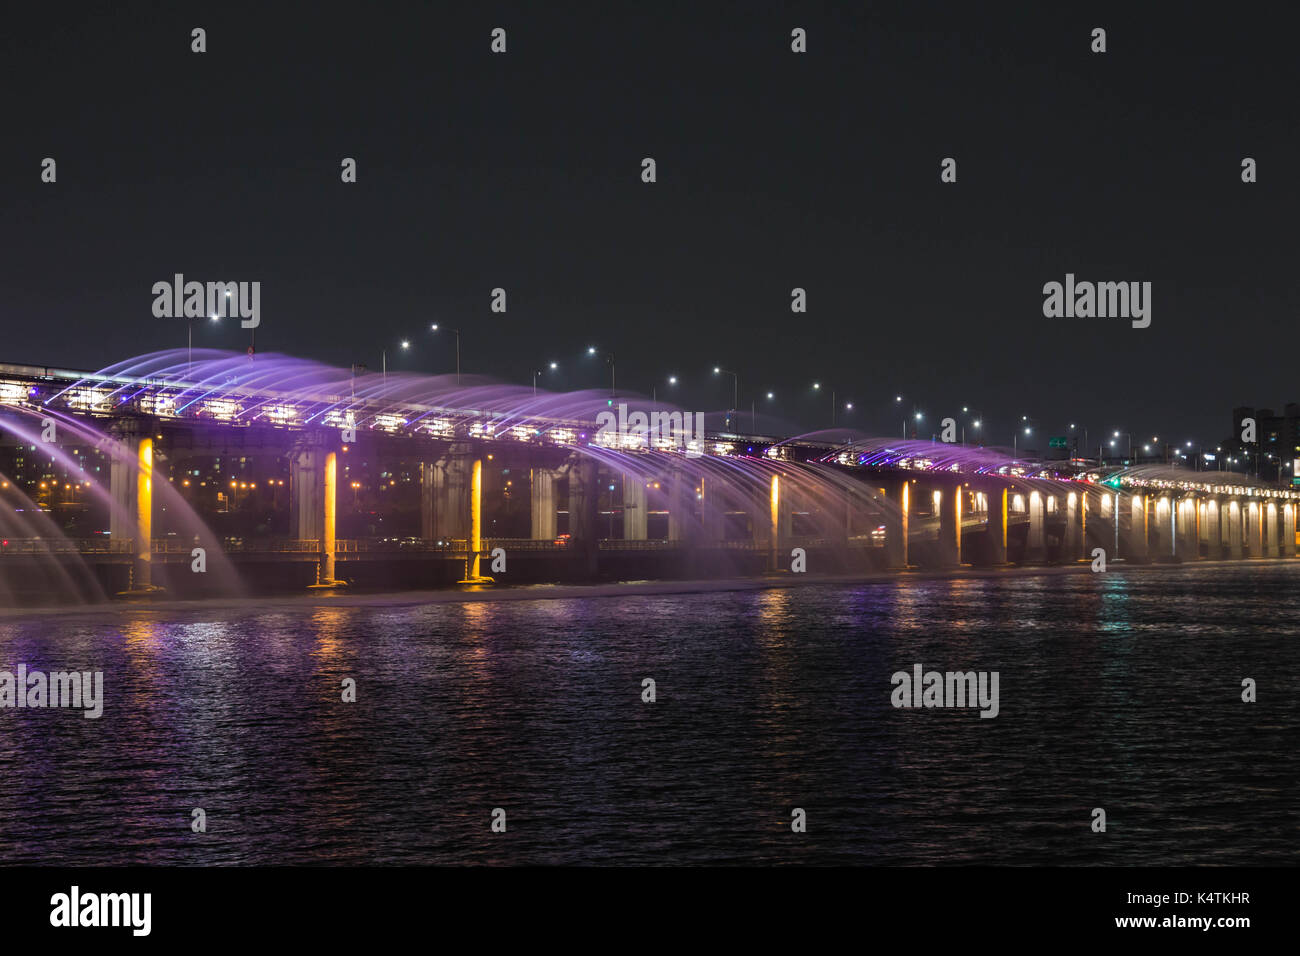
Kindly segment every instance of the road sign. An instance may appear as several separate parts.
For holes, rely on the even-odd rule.
[[[1063,436],[1049,438],[1049,448],[1068,448],[1068,442],[1067,437]]]

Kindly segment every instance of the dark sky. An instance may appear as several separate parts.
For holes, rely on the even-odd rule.
[[[96,4],[93,16],[27,3],[0,34],[4,135],[0,158],[4,361],[97,368],[144,351],[185,345],[185,321],[153,318],[151,284],[173,276],[263,283],[258,348],[378,367],[380,348],[408,336],[416,347],[391,366],[450,371],[451,339],[426,332],[431,321],[462,329],[465,369],[527,384],[538,362],[560,361],[559,388],[595,387],[607,372],[582,354],[591,343],[616,352],[619,385],[647,393],[675,372],[686,408],[715,409],[728,403],[730,383],[710,374],[715,363],[740,371],[741,407],[770,388],[782,413],[810,427],[826,424],[829,400],[810,391],[815,379],[856,403],[849,421],[870,432],[897,432],[896,392],[935,419],[967,405],[982,412],[992,441],[1010,444],[1012,423],[1029,414],[1044,433],[1062,433],[1067,422],[1213,442],[1225,436],[1234,404],[1280,405],[1294,399],[1297,187],[1297,61],[1287,23],[1243,7],[1204,17],[1188,6],[1137,12],[1125,4],[1002,5],[983,13],[970,4],[463,3],[338,6]],[[1044,319],[1042,285],[1070,271],[1081,279],[1153,282],[1153,325],[1138,331],[1121,319]],[[247,332],[200,326],[197,344],[243,349]],[[940,159],[958,159],[958,183],[940,184]],[[792,287],[808,289],[809,313],[790,313]],[[508,54],[489,53],[489,31],[508,30]],[[358,159],[358,183],[340,183],[342,157]],[[790,30],[807,29],[809,53],[790,53]],[[1242,157],[1258,160],[1259,183],[1240,182]],[[489,312],[490,289],[507,289],[507,314]],[[1108,30],[1108,53],[1088,51],[1094,26]],[[192,27],[207,29],[208,53],[190,53]],[[58,160],[58,183],[39,182],[43,157]],[[658,183],[641,183],[640,160],[657,159]]]

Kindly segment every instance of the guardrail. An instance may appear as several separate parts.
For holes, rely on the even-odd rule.
[[[54,553],[133,553],[134,541],[127,539],[113,539],[104,537],[87,539],[79,538],[62,538],[58,539],[38,538],[18,539],[14,538],[0,539],[0,554],[18,553],[29,554]]]

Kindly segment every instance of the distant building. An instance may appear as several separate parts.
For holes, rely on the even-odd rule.
[[[1242,406],[1233,409],[1233,432],[1222,442],[1222,455],[1238,459],[1232,469],[1256,475],[1263,480],[1289,482],[1296,476],[1295,462],[1300,458],[1300,403],[1287,403],[1279,416],[1273,409]],[[1246,443],[1241,440],[1247,418],[1254,419],[1256,443]]]

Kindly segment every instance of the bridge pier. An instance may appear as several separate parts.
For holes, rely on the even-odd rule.
[[[534,467],[530,473],[530,504],[531,537],[535,540],[554,540],[557,536],[557,514],[555,488],[556,472],[548,468]]]
[[[645,541],[648,533],[647,510],[647,492],[645,480],[636,475],[624,473],[622,477],[623,499],[623,540]]]
[[[1264,546],[1264,552],[1268,557],[1275,558],[1281,556],[1280,545],[1280,516],[1275,502],[1270,501],[1262,505],[1266,522],[1266,536]]]
[[[1284,558],[1295,558],[1297,553],[1296,536],[1296,505],[1292,503],[1287,503],[1282,506],[1281,553]]]
[[[1177,501],[1178,543],[1178,553],[1181,560],[1186,561],[1200,559],[1199,511],[1195,499],[1187,496]]]
[[[1226,527],[1228,543],[1228,557],[1233,560],[1241,560],[1244,556],[1244,544],[1243,540],[1244,516],[1241,504],[1236,498],[1226,502]]]
[[[1086,531],[1085,522],[1086,500],[1074,491],[1069,491],[1066,500],[1066,521],[1062,557],[1064,563],[1076,563],[1082,556],[1083,542]]]
[[[310,432],[295,443],[290,453],[290,485],[292,534],[294,538],[317,541],[318,564],[316,586],[330,588],[340,585],[336,578],[337,453],[326,445],[329,439],[324,432]]]
[[[1259,505],[1259,501],[1249,500],[1245,505],[1245,533],[1244,550],[1249,558],[1260,558],[1262,554],[1263,531]]]
[[[112,431],[113,438],[122,445],[112,453],[110,467],[110,492],[114,506],[110,516],[110,538],[119,541],[130,540],[134,544],[130,590],[150,591],[155,589],[152,583],[152,519],[153,423],[143,419],[128,418],[117,424]]]
[[[1008,488],[998,487],[988,491],[987,532],[991,564],[995,566],[1005,565],[1007,561],[1007,524]]]
[[[599,554],[599,465],[596,460],[585,455],[579,455],[568,464],[569,490],[569,526],[571,537],[571,546],[580,557],[585,575],[595,576],[598,570]]]
[[[1045,515],[1045,503],[1043,495],[1036,489],[1029,492],[1028,499],[1028,531],[1024,553],[1021,562],[1023,564],[1042,563],[1046,558]]]
[[[1127,533],[1123,536],[1126,547],[1125,560],[1134,563],[1144,563],[1149,560],[1148,507],[1148,498],[1141,494],[1131,494],[1128,508]]]
[[[909,564],[909,527],[911,488],[912,482],[903,477],[888,492],[888,503],[894,507],[886,507],[884,514],[886,530],[885,537],[886,557],[888,566],[892,568],[907,568]]]
[[[1211,560],[1216,560],[1222,557],[1222,537],[1219,516],[1220,504],[1217,498],[1210,498],[1200,503],[1199,509],[1200,515],[1200,530],[1199,537],[1206,547],[1206,557]]]
[[[961,508],[962,486],[960,482],[953,487],[940,490],[939,511],[939,536],[938,559],[941,567],[957,567],[961,562],[962,506]]]

